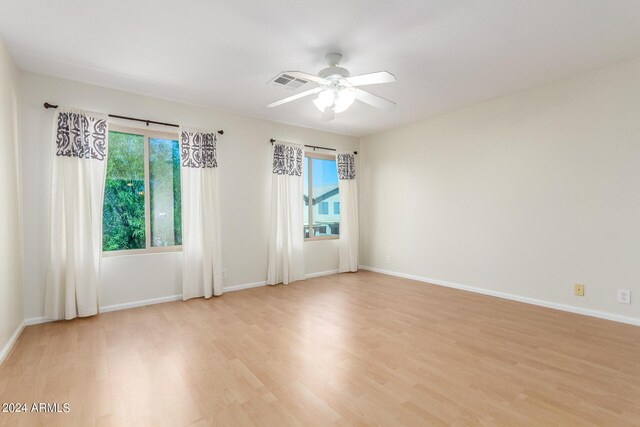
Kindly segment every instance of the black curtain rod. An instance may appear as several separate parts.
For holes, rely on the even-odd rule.
[[[338,150],[334,148],[322,147],[322,146],[306,145],[305,143],[304,147],[306,147],[313,148],[314,152],[316,149],[320,149],[332,151],[336,151]],[[270,143],[273,145],[276,141],[274,138],[270,139]],[[352,152],[356,155],[357,155],[357,151]]]
[[[150,120],[130,117],[112,114],[108,114],[109,117],[128,120],[132,121],[136,121],[144,123],[148,126],[150,124],[154,124],[173,127],[178,127],[181,125],[175,124]],[[44,102],[44,109],[54,108],[54,109],[58,108],[58,105],[54,105],[47,102]],[[223,130],[218,130],[217,133],[221,135],[225,134]]]

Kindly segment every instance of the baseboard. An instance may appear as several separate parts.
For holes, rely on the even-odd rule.
[[[176,295],[137,301],[127,303],[117,304],[106,306],[100,306],[100,313],[104,313],[126,309],[139,307],[169,302],[182,300],[182,294]]]
[[[34,325],[49,322],[53,320],[51,320],[41,316],[40,317],[26,318],[23,323],[26,326]]]
[[[109,305],[100,307],[100,313],[103,313],[144,306],[182,300],[182,295],[174,295],[170,296],[137,301],[126,303]],[[24,325],[27,326],[50,322],[53,320],[42,317],[25,318]]]
[[[18,326],[12,335],[7,342],[0,351],[0,366],[6,358],[10,353],[17,341],[25,326],[25,322],[21,322]]]
[[[182,300],[182,295],[173,295],[171,296],[163,297],[137,301],[100,307],[100,313],[103,313],[144,306]],[[224,292],[232,292],[240,290],[266,286],[266,281],[260,281],[251,283],[229,286],[224,287]],[[42,317],[27,318],[23,323],[23,327],[25,326],[39,324],[48,322],[52,320]],[[334,274],[338,273],[338,270],[330,270],[314,273],[310,273],[305,276],[306,278],[310,278]]]
[[[330,270],[312,273],[306,274],[305,277],[306,279],[323,276],[335,274],[339,273],[337,269],[334,270]]]
[[[634,325],[640,326],[640,318],[626,316],[573,306],[527,297],[465,285],[434,279],[387,270],[367,266],[359,265],[360,269],[413,280],[426,283],[462,290],[481,294],[525,303],[568,312]]]
[[[254,288],[258,287],[265,286],[267,285],[266,281],[259,281],[261,282],[256,282],[244,284],[229,286],[224,287],[224,292],[231,292],[246,289]]]
[[[231,292],[246,289],[259,287],[267,285],[266,281],[260,281],[262,282],[257,282],[245,284],[230,286],[224,288],[224,292]],[[306,274],[305,279],[329,275],[338,273],[338,269],[334,270],[330,270],[312,273]]]

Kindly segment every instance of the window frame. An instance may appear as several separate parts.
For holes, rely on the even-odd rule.
[[[134,255],[176,252],[182,251],[182,245],[164,246],[151,246],[151,224],[150,217],[151,213],[150,198],[150,176],[149,153],[149,139],[152,138],[175,140],[179,141],[179,133],[176,132],[152,130],[144,128],[129,127],[116,124],[109,123],[108,127],[108,131],[139,135],[144,137],[144,189],[145,195],[144,199],[145,213],[145,249],[125,249],[110,251],[106,251],[102,250],[102,240],[101,243],[101,252],[103,257]],[[103,237],[103,230],[100,237]],[[108,154],[106,160],[108,163]]]
[[[313,226],[313,206],[312,177],[313,172],[311,159],[317,159],[332,160],[336,162],[336,168],[337,166],[337,159],[336,155],[322,153],[318,153],[314,151],[305,151],[304,156],[309,158],[308,165],[308,173],[309,177],[308,182],[309,206],[308,207],[309,229],[309,237],[304,238],[304,242],[310,241],[333,240],[339,239],[340,235],[314,236],[312,232]],[[304,226],[302,232],[304,237]]]

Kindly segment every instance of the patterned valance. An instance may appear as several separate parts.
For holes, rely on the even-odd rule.
[[[84,159],[93,159],[102,161],[106,158],[107,136],[107,121],[105,116],[93,115],[83,111],[70,109],[61,107],[57,113],[56,140],[56,156],[73,157]]]
[[[273,156],[273,173],[280,175],[301,176],[303,168],[303,152],[302,147],[298,147],[281,144],[275,144]]]
[[[213,168],[217,167],[216,141],[216,132],[205,132],[189,131],[183,130],[181,133],[181,158],[183,167],[200,168]]]
[[[337,154],[337,165],[338,175],[339,179],[344,180],[350,180],[355,179],[356,175],[355,168],[355,154]]]

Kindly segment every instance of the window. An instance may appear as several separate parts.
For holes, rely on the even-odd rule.
[[[340,202],[334,202],[334,204],[333,208],[334,214],[340,214]]]
[[[308,240],[330,239],[339,237],[339,225],[340,221],[339,212],[335,208],[335,203],[339,203],[338,180],[335,156],[315,153],[306,153],[304,161],[304,237]],[[332,203],[334,208],[331,214],[329,207]]]
[[[181,209],[179,145],[175,134],[115,128],[109,131],[109,143],[103,214],[103,251],[113,254],[123,251],[148,252],[180,249],[181,241]]]

